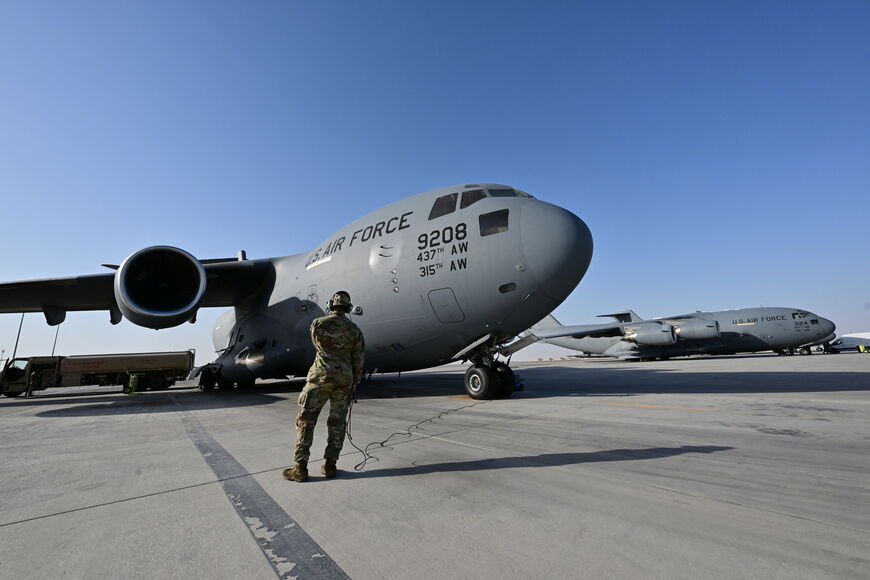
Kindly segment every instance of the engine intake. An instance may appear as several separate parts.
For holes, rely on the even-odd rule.
[[[695,318],[691,319],[675,320],[673,323],[676,329],[676,333],[681,340],[698,340],[719,338],[721,335],[718,321]]]
[[[193,318],[202,300],[207,284],[204,268],[196,258],[184,250],[169,246],[153,246],[133,253],[122,262],[115,275],[114,284],[115,298],[119,309],[126,318],[136,325],[157,329],[173,327]]]
[[[625,335],[625,339],[641,345],[654,346],[664,346],[671,345],[677,342],[677,337],[674,327],[669,324],[647,323],[639,325]]]

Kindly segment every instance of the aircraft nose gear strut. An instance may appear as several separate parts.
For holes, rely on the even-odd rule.
[[[523,386],[509,366],[510,359],[506,362],[499,361],[494,358],[499,354],[504,354],[504,347],[499,347],[499,341],[490,335],[485,335],[455,355],[453,360],[460,359],[469,361],[473,364],[466,371],[464,381],[467,393],[472,399],[483,400],[509,397],[516,391],[522,390]],[[523,342],[524,346],[534,341]]]

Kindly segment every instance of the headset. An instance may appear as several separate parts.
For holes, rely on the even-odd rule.
[[[349,313],[352,310],[353,306],[350,302],[350,296],[348,292],[342,290],[335,293],[332,298],[328,301],[327,308],[328,311],[332,311],[336,305],[335,300],[339,295],[346,297],[347,301],[346,305],[343,304],[339,306],[345,307]]]

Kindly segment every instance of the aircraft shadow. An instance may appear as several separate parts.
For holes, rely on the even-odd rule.
[[[406,374],[400,376],[398,373],[375,375],[370,379],[365,379],[357,390],[358,399],[383,398],[389,398],[461,395],[465,394],[462,374],[442,373]],[[247,391],[234,391],[240,393],[244,392],[263,393],[291,393],[301,391],[305,384],[305,378],[300,379],[277,380],[256,384],[254,388]]]
[[[833,391],[870,391],[870,372],[754,372],[750,371],[718,372],[686,372],[682,369],[676,371],[671,368],[652,368],[646,366],[635,369],[598,367],[594,368],[582,368],[563,366],[529,367],[517,369],[525,384],[525,390],[514,394],[513,398],[534,398],[560,396],[582,396],[586,395],[629,396],[654,393],[693,394],[758,393],[791,393]]]
[[[645,394],[795,393],[829,391],[870,391],[870,372],[753,372],[742,370],[731,372],[684,372],[686,367],[676,370],[672,367],[655,367],[651,362],[636,368],[611,368],[602,365],[586,368],[571,366],[520,366],[515,369],[526,388],[513,394],[511,399],[530,399],[551,397],[604,395],[629,397]],[[173,388],[168,391],[148,392],[132,396],[102,393],[39,396],[29,399],[2,401],[0,407],[9,407],[73,405],[62,409],[53,409],[37,414],[43,417],[104,416],[112,415],[179,411],[179,403],[184,409],[201,410],[266,405],[287,401],[295,403],[294,393],[298,393],[306,383],[303,378],[262,382],[251,388],[204,392],[191,388]],[[465,396],[462,373],[457,372],[416,373],[376,375],[358,387],[358,398],[362,400],[387,398]]]
[[[239,390],[227,392],[202,392],[198,390],[190,390],[150,392],[128,396],[105,397],[95,404],[93,399],[89,399],[88,404],[78,405],[43,411],[35,415],[41,417],[82,417],[127,415],[143,413],[155,413],[220,409],[268,405],[286,401],[286,397],[282,397],[260,393],[253,389],[243,391]],[[59,401],[35,401],[31,399],[21,403],[43,405],[58,405]]]
[[[638,364],[638,368],[610,368],[598,365],[592,368],[579,368],[575,366],[554,366],[516,367],[515,371],[526,387],[513,394],[510,399],[528,399],[567,396],[631,396],[656,393],[691,394],[742,393],[790,393],[829,391],[870,391],[870,372],[753,372],[742,370],[730,372],[685,372],[686,366],[677,371],[672,368],[655,368],[654,363]],[[418,397],[466,396],[462,374],[457,372],[428,372],[420,374],[415,373],[376,375],[359,386],[357,391],[358,399],[372,399]],[[304,380],[295,385],[294,381],[257,385],[255,391],[282,393],[301,390]]]
[[[74,402],[85,401],[89,403],[100,403],[117,401],[118,397],[116,393],[96,392],[90,393],[78,393],[70,395],[40,395],[29,398],[20,397],[13,401],[0,399],[0,408],[31,407],[50,405],[58,405],[66,402]],[[69,401],[69,399],[74,399],[73,401]]]
[[[593,395],[628,396],[656,393],[695,394],[737,393],[790,393],[829,391],[870,391],[870,372],[756,372],[741,370],[730,372],[686,372],[691,362],[676,371],[673,367],[656,367],[656,363],[638,363],[637,368],[625,368],[624,363],[613,361],[617,368],[600,365],[587,368],[563,365],[517,366],[514,370],[525,386],[524,390],[513,393],[510,399],[527,399],[566,396],[589,396]],[[375,375],[358,386],[358,399],[381,399],[385,398],[465,396],[462,373],[454,371]],[[254,391],[282,393],[300,390],[304,384],[303,379],[258,385]]]
[[[680,447],[657,447],[641,449],[615,449],[604,451],[577,453],[552,453],[529,456],[520,456],[453,462],[449,462],[372,470],[359,472],[345,471],[341,473],[342,478],[392,477],[447,472],[466,472],[499,469],[577,465],[587,463],[617,461],[631,461],[657,459],[691,453],[712,453],[734,449],[729,446],[682,446]]]
[[[305,385],[305,378],[275,380],[258,383],[253,388],[222,390],[204,392],[192,387],[173,388],[165,391],[148,391],[128,396],[119,392],[61,393],[36,396],[31,398],[0,401],[1,408],[71,405],[60,409],[53,409],[37,413],[38,417],[71,417],[106,416],[145,413],[176,412],[183,410],[203,410],[268,405],[287,401],[290,393],[290,402],[295,404],[295,396]],[[445,375],[426,375],[426,381],[413,380],[410,376],[400,378],[396,375],[378,376],[367,382],[361,388],[359,399],[456,395],[463,395],[462,376]]]

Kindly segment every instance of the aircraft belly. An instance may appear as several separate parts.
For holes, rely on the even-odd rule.
[[[723,352],[746,352],[760,350],[766,350],[772,347],[768,343],[752,334],[744,333],[723,332],[721,338]]]
[[[308,335],[311,321],[316,315],[295,297],[274,304],[265,311],[247,312],[240,316],[229,336],[229,347],[220,357],[223,377],[231,382],[280,375],[305,373],[313,360],[314,352]]]

